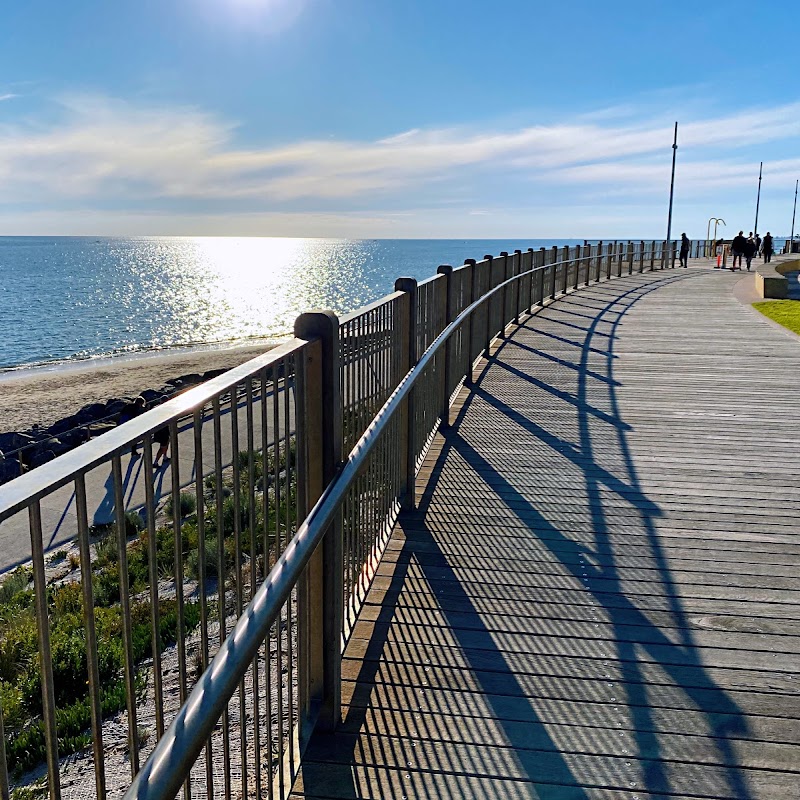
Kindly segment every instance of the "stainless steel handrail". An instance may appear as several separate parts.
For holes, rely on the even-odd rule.
[[[250,665],[279,613],[333,520],[347,494],[386,427],[445,343],[483,304],[512,284],[540,270],[554,267],[550,264],[524,271],[504,281],[469,305],[438,336],[390,396],[354,447],[336,478],[329,484],[276,563],[181,709],[126,793],[126,800],[175,797],[194,764],[217,721]]]

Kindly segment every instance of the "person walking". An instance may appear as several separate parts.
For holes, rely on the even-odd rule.
[[[774,251],[773,237],[771,235],[769,231],[768,231],[763,239],[762,246],[763,257],[764,263],[770,263],[772,255]]]
[[[167,456],[170,440],[170,429],[168,424],[156,430],[153,436],[154,441],[159,444],[159,448],[154,458],[153,467],[158,469],[159,465],[159,459],[163,458],[162,465],[166,465],[170,460]]]
[[[762,240],[756,231],[755,235],[756,253],[757,255],[761,253],[761,250]]]
[[[735,271],[737,268],[737,258],[738,260],[738,267],[741,271],[742,265],[742,257],[745,251],[747,241],[743,235],[743,231],[739,231],[738,235],[732,240],[731,248],[733,257],[731,271]]]
[[[680,263],[684,268],[688,268],[688,259],[691,248],[691,239],[690,241],[685,233],[681,233],[680,254]]]
[[[751,262],[757,252],[757,248],[752,232],[745,243],[744,255],[746,263],[747,269],[749,272],[751,269]]]

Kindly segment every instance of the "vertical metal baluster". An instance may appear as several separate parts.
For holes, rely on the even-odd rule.
[[[35,605],[39,646],[43,718],[46,748],[47,774],[50,800],[60,800],[61,794],[55,708],[55,691],[53,678],[46,582],[43,548],[40,500],[36,499],[29,507],[29,524],[34,582]]]
[[[234,513],[233,517],[234,555],[234,569],[236,616],[237,620],[242,617],[243,603],[243,582],[242,563],[243,559],[242,538],[242,507],[239,439],[238,402],[239,386],[237,385],[230,389],[230,418]],[[241,784],[243,797],[248,795],[247,756],[246,705],[245,683],[243,678],[239,684],[239,744],[241,756]]]
[[[285,499],[285,521],[287,540],[287,546],[292,534],[292,495],[291,486],[292,478],[291,431],[290,397],[288,388],[290,369],[289,357],[285,356],[283,360],[284,372],[283,390],[284,408],[285,473],[286,484]],[[295,723],[294,712],[295,702],[292,677],[294,668],[294,663],[292,643],[292,628],[293,622],[292,605],[295,596],[296,588],[290,595],[286,603],[287,623],[287,690],[289,749],[289,764],[295,764],[294,742],[294,727]]]
[[[227,637],[227,620],[225,531],[223,507],[224,500],[223,493],[222,444],[220,397],[218,396],[212,399],[215,468],[214,466],[217,533],[217,559],[219,638],[220,648]],[[222,714],[223,754],[223,767],[224,795],[227,800],[231,800],[230,734],[228,705],[226,704]]]
[[[105,763],[102,730],[102,707],[100,691],[100,683],[92,579],[92,568],[85,480],[85,475],[81,473],[75,477],[76,517],[80,558],[81,586],[83,595],[83,612],[86,640],[87,672],[89,692],[93,755],[95,770],[95,789],[98,800],[104,800],[106,792]]]
[[[127,556],[127,542],[124,511],[124,497],[120,453],[115,453],[112,460],[112,471],[114,506],[118,551],[120,586],[120,600],[122,623],[125,680],[128,720],[128,734],[131,770],[132,778],[139,770],[139,747],[137,727],[135,684],[135,669],[133,656],[132,633],[129,592],[129,576]]]
[[[250,535],[250,598],[254,598],[257,588],[257,561],[258,539],[256,520],[254,416],[253,377],[247,379],[245,386],[246,396],[246,434],[248,457],[248,504]],[[251,664],[252,680],[251,698],[253,713],[254,769],[255,797],[261,798],[260,737],[259,721],[260,717],[259,692],[258,653]]]
[[[209,660],[208,619],[206,576],[207,567],[205,533],[205,515],[202,431],[204,415],[204,407],[199,407],[194,412],[193,416],[195,487],[195,493],[197,513],[198,547],[198,587],[200,611],[201,641],[201,667],[203,672],[207,669]],[[205,746],[206,780],[206,790],[208,797],[213,797],[213,761],[212,742],[210,737]]]
[[[268,481],[269,471],[269,437],[268,422],[269,418],[267,402],[268,388],[268,380],[267,371],[265,368],[261,374],[262,400],[261,418],[262,430],[262,448],[264,491],[263,503],[264,507],[264,572],[265,576],[269,573],[271,566],[270,522]],[[273,780],[274,774],[273,751],[271,678],[272,674],[271,663],[271,626],[265,638],[264,647],[265,681],[265,708],[267,740],[266,744],[267,760],[267,784],[268,799],[273,800]],[[272,394],[272,403],[276,401],[274,394]],[[260,759],[260,754],[256,756]]]
[[[281,520],[280,451],[280,408],[279,395],[280,389],[277,363],[273,368],[273,393],[274,399],[273,410],[274,461],[273,468],[274,472],[275,502],[275,525],[276,561],[283,550],[283,545],[281,533]],[[284,797],[285,787],[284,762],[284,732],[283,711],[284,707],[283,696],[283,655],[282,638],[283,608],[276,619],[276,684],[277,720],[279,748],[277,761],[278,767],[278,785],[280,797]]]
[[[169,425],[171,457],[170,461],[173,509],[173,526],[175,565],[174,569],[176,598],[177,642],[179,681],[179,693],[181,705],[185,703],[188,696],[188,684],[187,675],[184,585],[185,576],[184,572],[180,482],[178,428],[174,419]],[[191,800],[191,776],[187,773],[184,789],[184,800]]]
[[[153,477],[153,460],[152,433],[147,433],[143,441],[143,473],[145,489],[145,520],[147,535],[149,585],[151,613],[151,644],[153,664],[154,698],[157,740],[162,737],[165,729],[163,706],[163,679],[161,667],[161,646],[159,593],[158,588],[159,580],[157,558],[157,547],[155,521],[155,503]]]

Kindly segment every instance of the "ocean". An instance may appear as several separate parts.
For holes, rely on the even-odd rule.
[[[390,292],[397,277],[428,278],[440,264],[460,265],[468,258],[533,247],[582,243],[581,240],[348,240],[283,238],[183,237],[92,238],[88,237],[0,237],[0,370],[189,345],[276,337],[290,333],[297,314],[313,308],[328,308],[342,315]]]

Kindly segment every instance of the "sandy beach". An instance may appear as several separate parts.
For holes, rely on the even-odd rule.
[[[272,339],[244,345],[235,343],[193,348],[175,348],[152,353],[145,353],[9,371],[0,374],[0,433],[30,429],[35,424],[46,427],[74,413],[87,404],[125,397],[133,397],[145,389],[159,389],[168,380],[186,375],[220,369],[230,369],[269,350],[277,344],[277,340]]]

